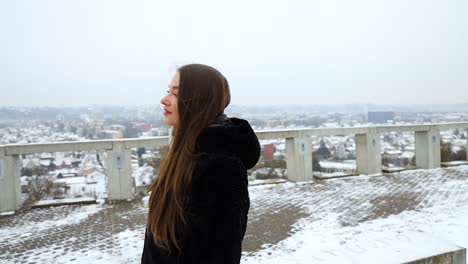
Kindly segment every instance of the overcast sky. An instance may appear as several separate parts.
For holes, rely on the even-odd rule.
[[[302,1],[250,0],[222,1],[218,0],[171,1],[61,0],[0,0],[0,106],[78,106],[95,104],[110,105],[158,105],[177,66],[194,62],[212,65],[220,70],[231,82],[232,104],[323,104],[368,103],[389,104],[468,103],[468,0],[306,0]]]

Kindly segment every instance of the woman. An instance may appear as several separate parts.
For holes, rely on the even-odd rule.
[[[235,118],[228,118],[223,112],[230,102],[230,93],[227,80],[220,72],[209,66],[198,64],[191,64],[179,68],[171,81],[167,95],[161,99],[164,109],[164,122],[172,127],[170,145],[161,161],[158,176],[150,189],[149,212],[142,259],[142,263],[201,263],[205,264],[216,263],[240,263],[242,241],[246,230],[247,218],[250,203],[247,186],[247,169],[252,168],[258,161],[260,150],[258,139],[247,121]]]

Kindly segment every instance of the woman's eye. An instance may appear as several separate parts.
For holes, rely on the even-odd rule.
[[[166,93],[169,94],[172,92],[170,90],[166,90]],[[177,94],[173,92],[172,93],[173,95],[177,97]]]

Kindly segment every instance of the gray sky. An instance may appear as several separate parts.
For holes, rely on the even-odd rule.
[[[468,103],[468,0],[306,0],[302,1],[250,0],[223,1],[215,0],[174,1],[58,0],[1,0],[0,5],[0,106],[23,105],[75,106],[97,104],[153,105],[158,104],[177,66],[194,62],[208,64],[218,68],[231,82],[232,104],[316,104],[371,103],[385,104]]]

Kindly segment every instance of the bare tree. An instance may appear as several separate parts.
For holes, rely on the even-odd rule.
[[[53,185],[53,183],[49,177],[45,175],[34,175],[30,177],[28,185],[31,196],[36,201],[46,197],[48,195],[49,195],[52,189]]]

